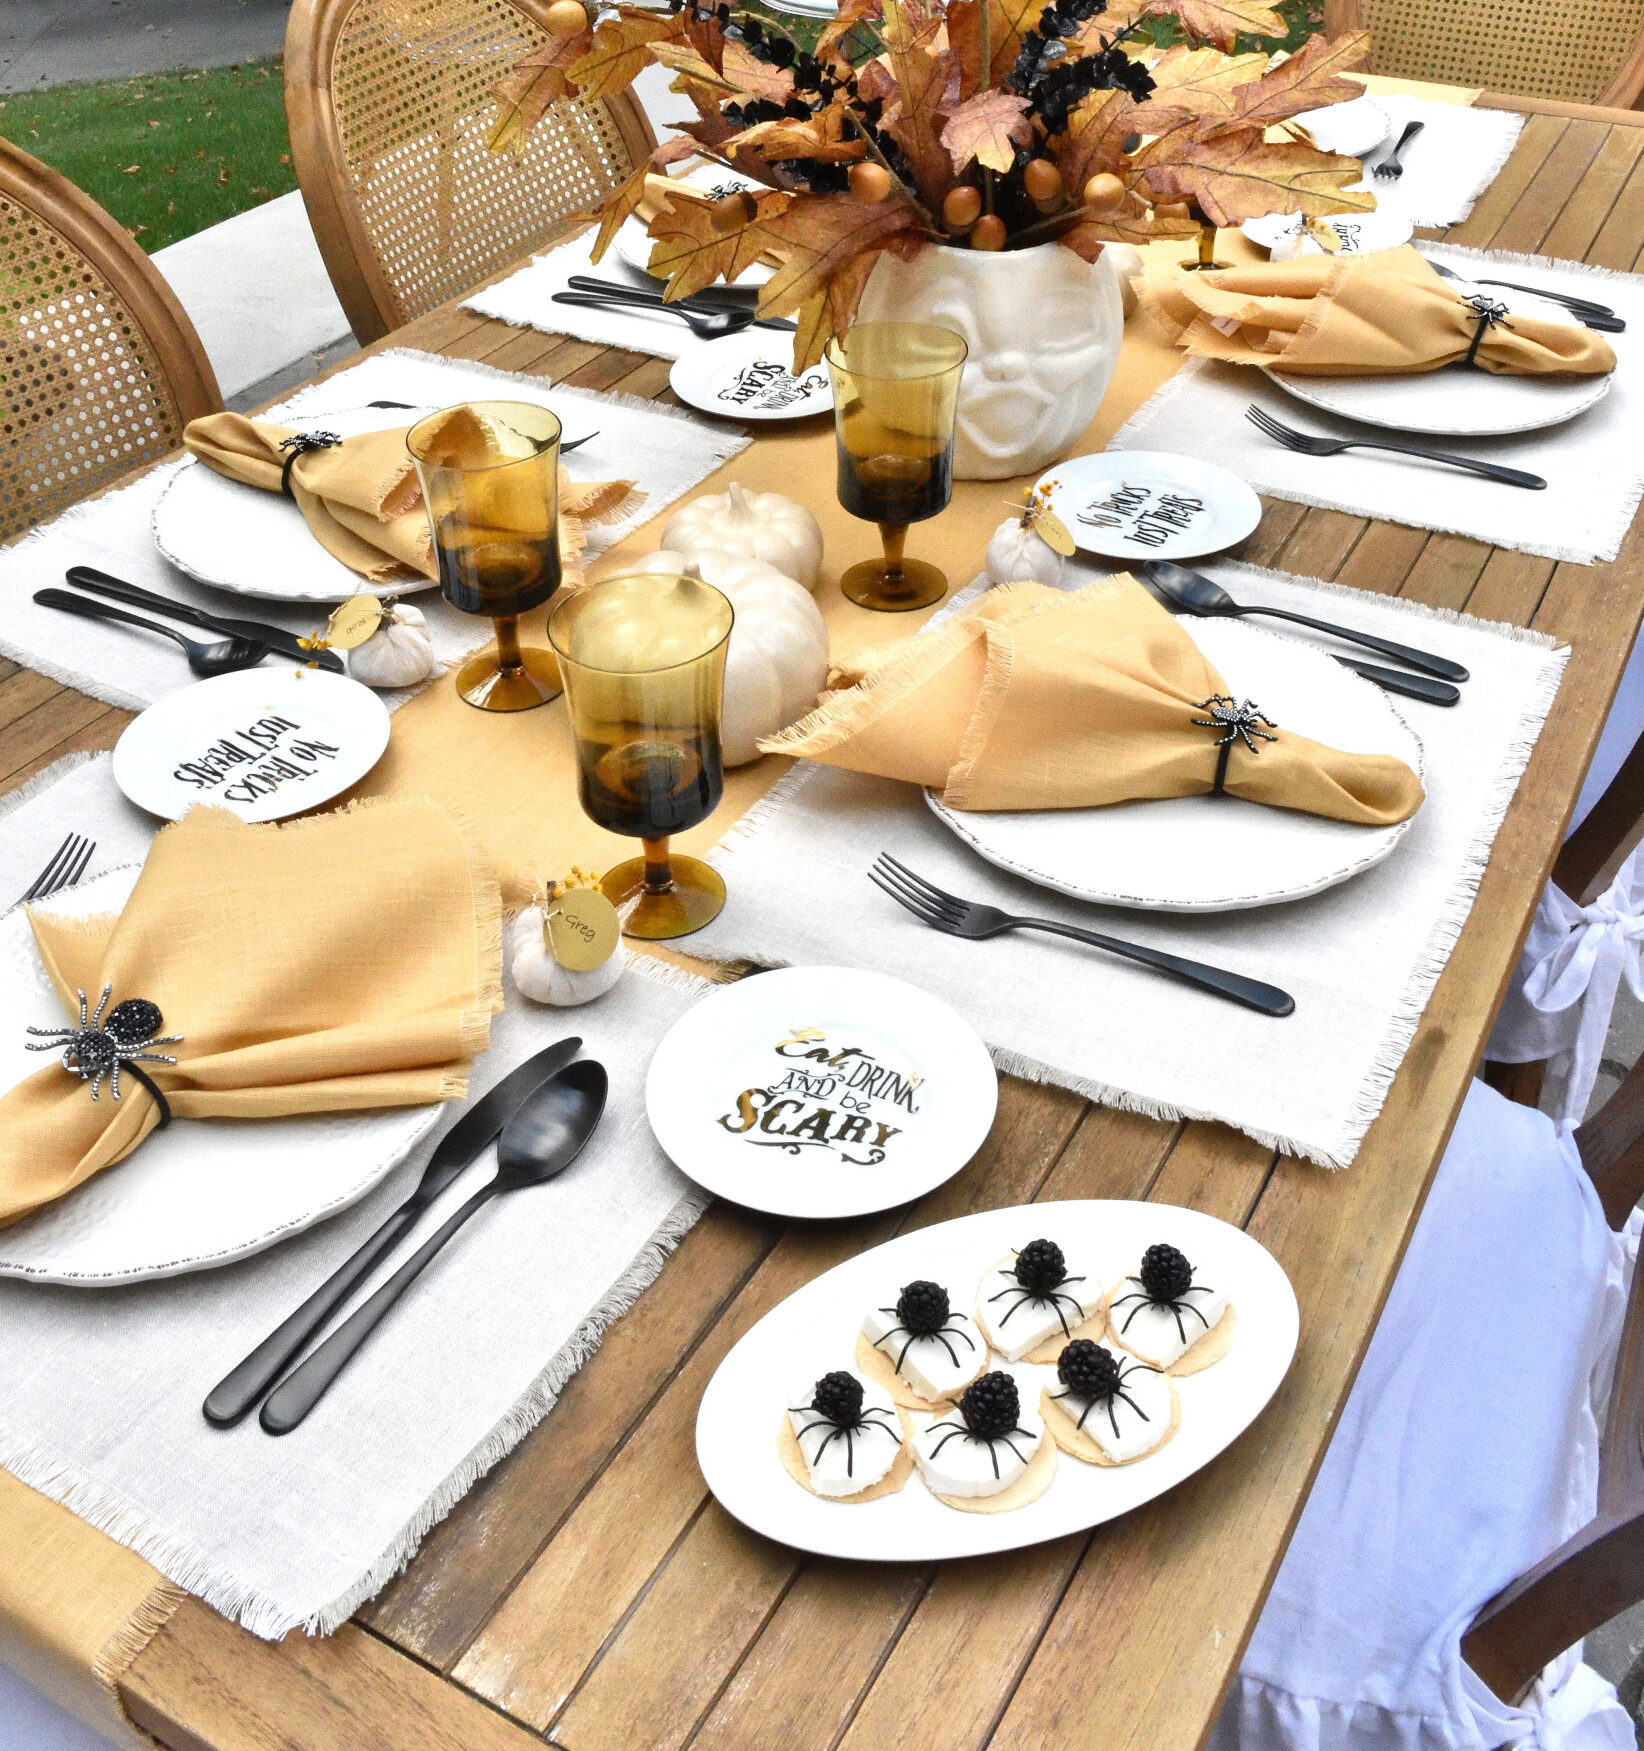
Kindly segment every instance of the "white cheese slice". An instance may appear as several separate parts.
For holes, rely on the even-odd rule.
[[[1019,1360],[1048,1340],[1066,1338],[1101,1307],[1105,1277],[1073,1256],[1067,1259],[1068,1279],[1055,1290],[1055,1298],[1029,1298],[1014,1274],[1014,1255],[992,1266],[984,1275],[977,1292],[977,1321],[990,1344],[1010,1361]]]
[[[1044,1426],[1036,1405],[1029,1399],[1037,1390],[1030,1385],[1023,1387],[1017,1427],[1023,1432],[989,1442],[970,1434],[958,1410],[910,1413],[915,1426],[914,1457],[927,1484],[937,1494],[956,1497],[987,1497],[1003,1492],[1023,1474],[1043,1438]]]
[[[1139,1278],[1131,1274],[1112,1289],[1110,1305],[1110,1331],[1116,1342],[1136,1355],[1163,1368],[1179,1360],[1195,1342],[1216,1326],[1230,1304],[1230,1294],[1225,1286],[1200,1284],[1196,1270],[1192,1287],[1182,1299],[1179,1310],[1126,1296],[1143,1296]]]
[[[814,1378],[796,1389],[787,1412],[813,1489],[822,1497],[841,1497],[855,1494],[879,1481],[891,1468],[903,1443],[895,1405],[887,1393],[864,1381],[863,1423],[846,1434],[809,1406],[814,1386]]]
[[[963,1310],[966,1299],[946,1285],[951,1313],[943,1333],[910,1337],[896,1315],[894,1293],[885,1298],[885,1305],[872,1307],[862,1321],[862,1333],[887,1359],[913,1390],[927,1399],[941,1399],[961,1389],[981,1372],[987,1360],[986,1341],[978,1335],[972,1316]]]
[[[1167,1376],[1145,1363],[1103,1344],[1114,1354],[1121,1371],[1120,1392],[1095,1403],[1069,1391],[1058,1382],[1050,1389],[1058,1405],[1078,1425],[1082,1416],[1082,1431],[1093,1439],[1110,1459],[1120,1464],[1148,1453],[1168,1436],[1172,1419],[1171,1386]]]

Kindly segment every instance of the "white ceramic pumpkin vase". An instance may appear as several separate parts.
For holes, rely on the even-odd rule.
[[[1092,265],[1058,243],[1048,243],[1028,249],[996,252],[932,245],[906,261],[889,251],[880,255],[862,296],[857,320],[920,321],[946,326],[962,335],[969,347],[958,396],[954,474],[963,479],[998,479],[1034,472],[1067,455],[1094,417],[1116,366],[1125,321],[1118,275],[1105,254]]]

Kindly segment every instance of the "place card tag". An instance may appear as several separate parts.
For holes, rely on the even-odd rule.
[[[1030,525],[1032,529],[1048,547],[1065,558],[1073,555],[1076,550],[1076,545],[1070,532],[1060,518],[1046,506],[1042,506],[1031,513]]]
[[[347,600],[334,609],[329,618],[323,638],[324,645],[334,650],[351,650],[363,644],[378,630],[388,613],[390,604],[375,596],[362,593]]]
[[[618,948],[621,933],[619,917],[613,903],[597,888],[569,888],[547,903],[543,908],[545,946],[554,960],[571,972],[589,972],[603,965]]]

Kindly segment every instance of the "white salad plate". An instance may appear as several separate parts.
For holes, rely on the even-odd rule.
[[[986,1046],[958,1013],[917,987],[880,973],[833,966],[774,970],[715,991],[686,1013],[662,1039],[650,1063],[646,1088],[647,1113],[658,1142],[682,1172],[712,1192],[747,1207],[787,1217],[828,1218],[860,1215],[907,1203],[955,1175],[980,1147],[991,1126],[997,1102],[997,1076]]]
[[[1293,122],[1307,131],[1320,150],[1346,156],[1361,158],[1381,144],[1392,130],[1392,121],[1386,110],[1369,95],[1350,101],[1301,113],[1292,118]]]
[[[1222,795],[1123,802],[1099,808],[1037,811],[973,812],[954,810],[928,791],[925,799],[939,819],[987,861],[1038,885],[1094,903],[1174,911],[1224,911],[1270,905],[1312,895],[1350,879],[1391,855],[1415,818],[1387,827],[1356,825]],[[1380,688],[1343,668],[1326,650],[1232,620],[1183,617],[1178,622],[1220,672],[1234,698],[1253,700],[1277,726],[1348,752],[1395,755],[1422,776],[1423,746]]]
[[[693,168],[674,180],[698,190],[718,196],[741,190],[760,190],[767,187],[754,179],[714,162]],[[635,218],[628,218],[619,228],[614,241],[617,254],[630,267],[652,280],[648,264],[654,244],[644,224]],[[733,283],[746,288],[760,288],[774,275],[774,267],[757,262],[744,271]],[[826,14],[806,12],[804,16],[832,16],[831,10]]]
[[[814,367],[796,378],[791,372],[792,336],[785,331],[754,328],[694,347],[671,366],[670,386],[680,400],[707,413],[729,418],[766,422],[790,421],[832,411],[833,397],[829,374],[823,366]]]
[[[374,584],[336,559],[315,539],[294,502],[282,495],[232,480],[187,457],[161,495],[152,514],[152,530],[161,555],[186,574],[220,589],[271,600],[336,603],[361,594],[399,597],[436,586],[418,574]],[[398,426],[409,427],[436,409],[429,405],[404,408],[356,408],[309,414],[288,423],[293,431],[330,432],[344,438]],[[568,445],[591,434],[587,414],[579,408],[573,429],[568,424],[561,439]]]
[[[148,708],[125,729],[113,752],[113,776],[120,789],[136,805],[165,819],[179,819],[197,803],[226,808],[247,822],[271,822],[319,806],[347,790],[374,767],[389,742],[389,712],[376,692],[347,677],[286,663],[230,673],[188,685]]]
[[[1570,377],[1507,375],[1467,367],[1458,363],[1435,371],[1398,376],[1340,377],[1297,376],[1268,371],[1269,381],[1295,399],[1345,419],[1407,432],[1446,437],[1480,437],[1512,434],[1563,423],[1595,405],[1609,393],[1614,376]],[[1517,291],[1457,281],[1454,290],[1465,296],[1477,291],[1503,303],[1513,312],[1573,327],[1577,320],[1562,306]]]
[[[1367,213],[1349,213],[1325,216],[1324,221],[1336,231],[1341,241],[1341,254],[1366,254],[1398,247],[1409,241],[1414,228],[1408,219],[1395,213],[1378,211]],[[1293,237],[1306,223],[1305,217],[1289,214],[1270,214],[1244,221],[1240,228],[1244,236],[1257,245],[1270,251],[1289,237]]]
[[[1250,533],[1261,519],[1261,501],[1242,478],[1216,465],[1164,452],[1116,450],[1066,459],[1041,476],[1034,490],[1049,489],[1049,503],[1081,550],[1106,557],[1131,560],[1191,558],[1222,551]]]
[[[703,1395],[696,1426],[697,1455],[706,1483],[725,1510],[753,1530],[795,1548],[831,1557],[867,1561],[944,1561],[1029,1546],[1109,1521],[1165,1493],[1212,1461],[1255,1420],[1286,1376],[1300,1333],[1297,1303],[1288,1278],[1270,1253],[1242,1231],[1201,1212],[1154,1202],[1053,1201],[979,1213],[905,1233],[834,1268],[796,1291],[745,1334],[719,1366]],[[1229,1286],[1236,1315],[1236,1340],[1223,1360],[1177,1382],[1182,1414],[1177,1434],[1158,1451],[1124,1467],[1095,1467],[1059,1452],[1054,1480],[1041,1498],[1012,1512],[977,1514],[951,1509],[929,1492],[917,1471],[901,1491],[864,1504],[823,1500],[804,1489],[785,1471],[777,1451],[778,1422],[787,1407],[804,1403],[814,1380],[834,1369],[852,1369],[856,1335],[867,1309],[893,1301],[901,1285],[919,1277],[961,1285],[978,1282],[989,1265],[1041,1235],[1060,1243],[1069,1257],[1102,1260],[1117,1277],[1133,1267],[1147,1246],[1163,1240],[1181,1248],[1205,1280]],[[1024,1402],[1037,1408],[1041,1388],[1056,1385],[1055,1368],[993,1359],[990,1366],[1015,1375]]]
[[[81,1287],[106,1287],[218,1267],[261,1251],[351,1205],[377,1184],[438,1123],[443,1107],[433,1105],[343,1114],[244,1121],[179,1119],[150,1135],[132,1155],[31,1216],[0,1230],[0,1276]],[[0,921],[0,1091],[60,1061],[25,1049],[28,1026],[51,1028],[74,1019],[61,1004],[37,953],[26,911],[19,905]],[[44,909],[73,916],[120,910],[140,872],[130,866],[110,871],[46,903]]]

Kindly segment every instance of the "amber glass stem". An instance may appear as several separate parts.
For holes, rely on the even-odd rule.
[[[505,674],[518,674],[524,669],[518,635],[518,616],[495,617],[494,622],[498,656],[498,668]]]
[[[905,524],[880,523],[878,527],[881,534],[886,583],[894,585],[903,579],[903,563],[907,528]]]
[[[1213,263],[1217,235],[1216,226],[1201,218],[1201,227],[1198,239],[1198,261],[1203,266],[1208,266]]]
[[[669,856],[669,836],[657,838],[642,838],[644,865],[644,887],[646,892],[652,894],[665,894],[672,891],[673,879]]]

